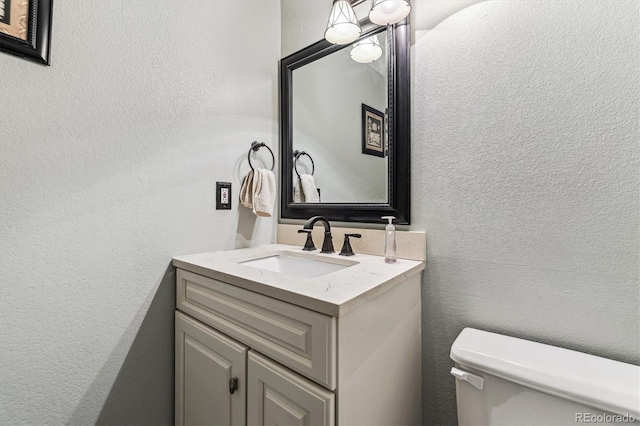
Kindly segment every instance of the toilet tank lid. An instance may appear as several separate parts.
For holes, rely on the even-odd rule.
[[[566,349],[466,327],[452,344],[450,358],[461,366],[465,366],[553,395],[607,411],[614,414],[633,415],[637,420],[640,416],[640,366],[620,362]]]

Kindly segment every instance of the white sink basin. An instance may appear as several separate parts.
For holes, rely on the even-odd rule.
[[[307,278],[316,278],[348,267],[359,263],[354,261],[340,260],[339,262],[327,261],[328,259],[321,258],[311,259],[307,257],[292,256],[284,253],[280,253],[266,257],[239,262],[241,264],[261,269]]]

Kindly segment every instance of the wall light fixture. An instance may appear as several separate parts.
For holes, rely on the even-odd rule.
[[[356,40],[360,37],[362,30],[352,6],[361,3],[366,0],[333,0],[333,4],[325,33],[325,39],[331,43],[339,45],[349,44]],[[373,24],[380,25],[391,25],[400,22],[410,14],[411,10],[410,0],[372,0],[372,5],[368,15],[369,19]]]
[[[368,16],[369,16],[369,20],[375,24],[382,25],[388,25],[398,23],[408,16],[411,10],[410,0],[372,0],[372,6]]]
[[[362,31],[358,22],[358,20],[349,0],[334,0],[333,5],[325,33],[325,39],[331,43],[340,45],[345,44],[349,44],[358,39]]]

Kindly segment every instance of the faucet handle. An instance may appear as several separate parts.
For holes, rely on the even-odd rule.
[[[310,230],[300,229],[302,230],[298,230],[298,233],[305,233],[307,234],[307,238],[303,249],[301,250],[308,251],[312,251],[316,250],[316,248],[313,241],[311,233],[313,232]]]
[[[345,236],[343,246],[339,255],[346,256],[352,256],[356,253],[354,253],[350,244],[349,237],[357,238],[361,238],[361,234],[346,234],[345,233],[344,238]]]

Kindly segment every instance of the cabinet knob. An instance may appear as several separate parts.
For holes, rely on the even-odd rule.
[[[231,394],[234,394],[235,392],[238,388],[238,379],[237,377],[233,377],[229,379],[229,390]]]

